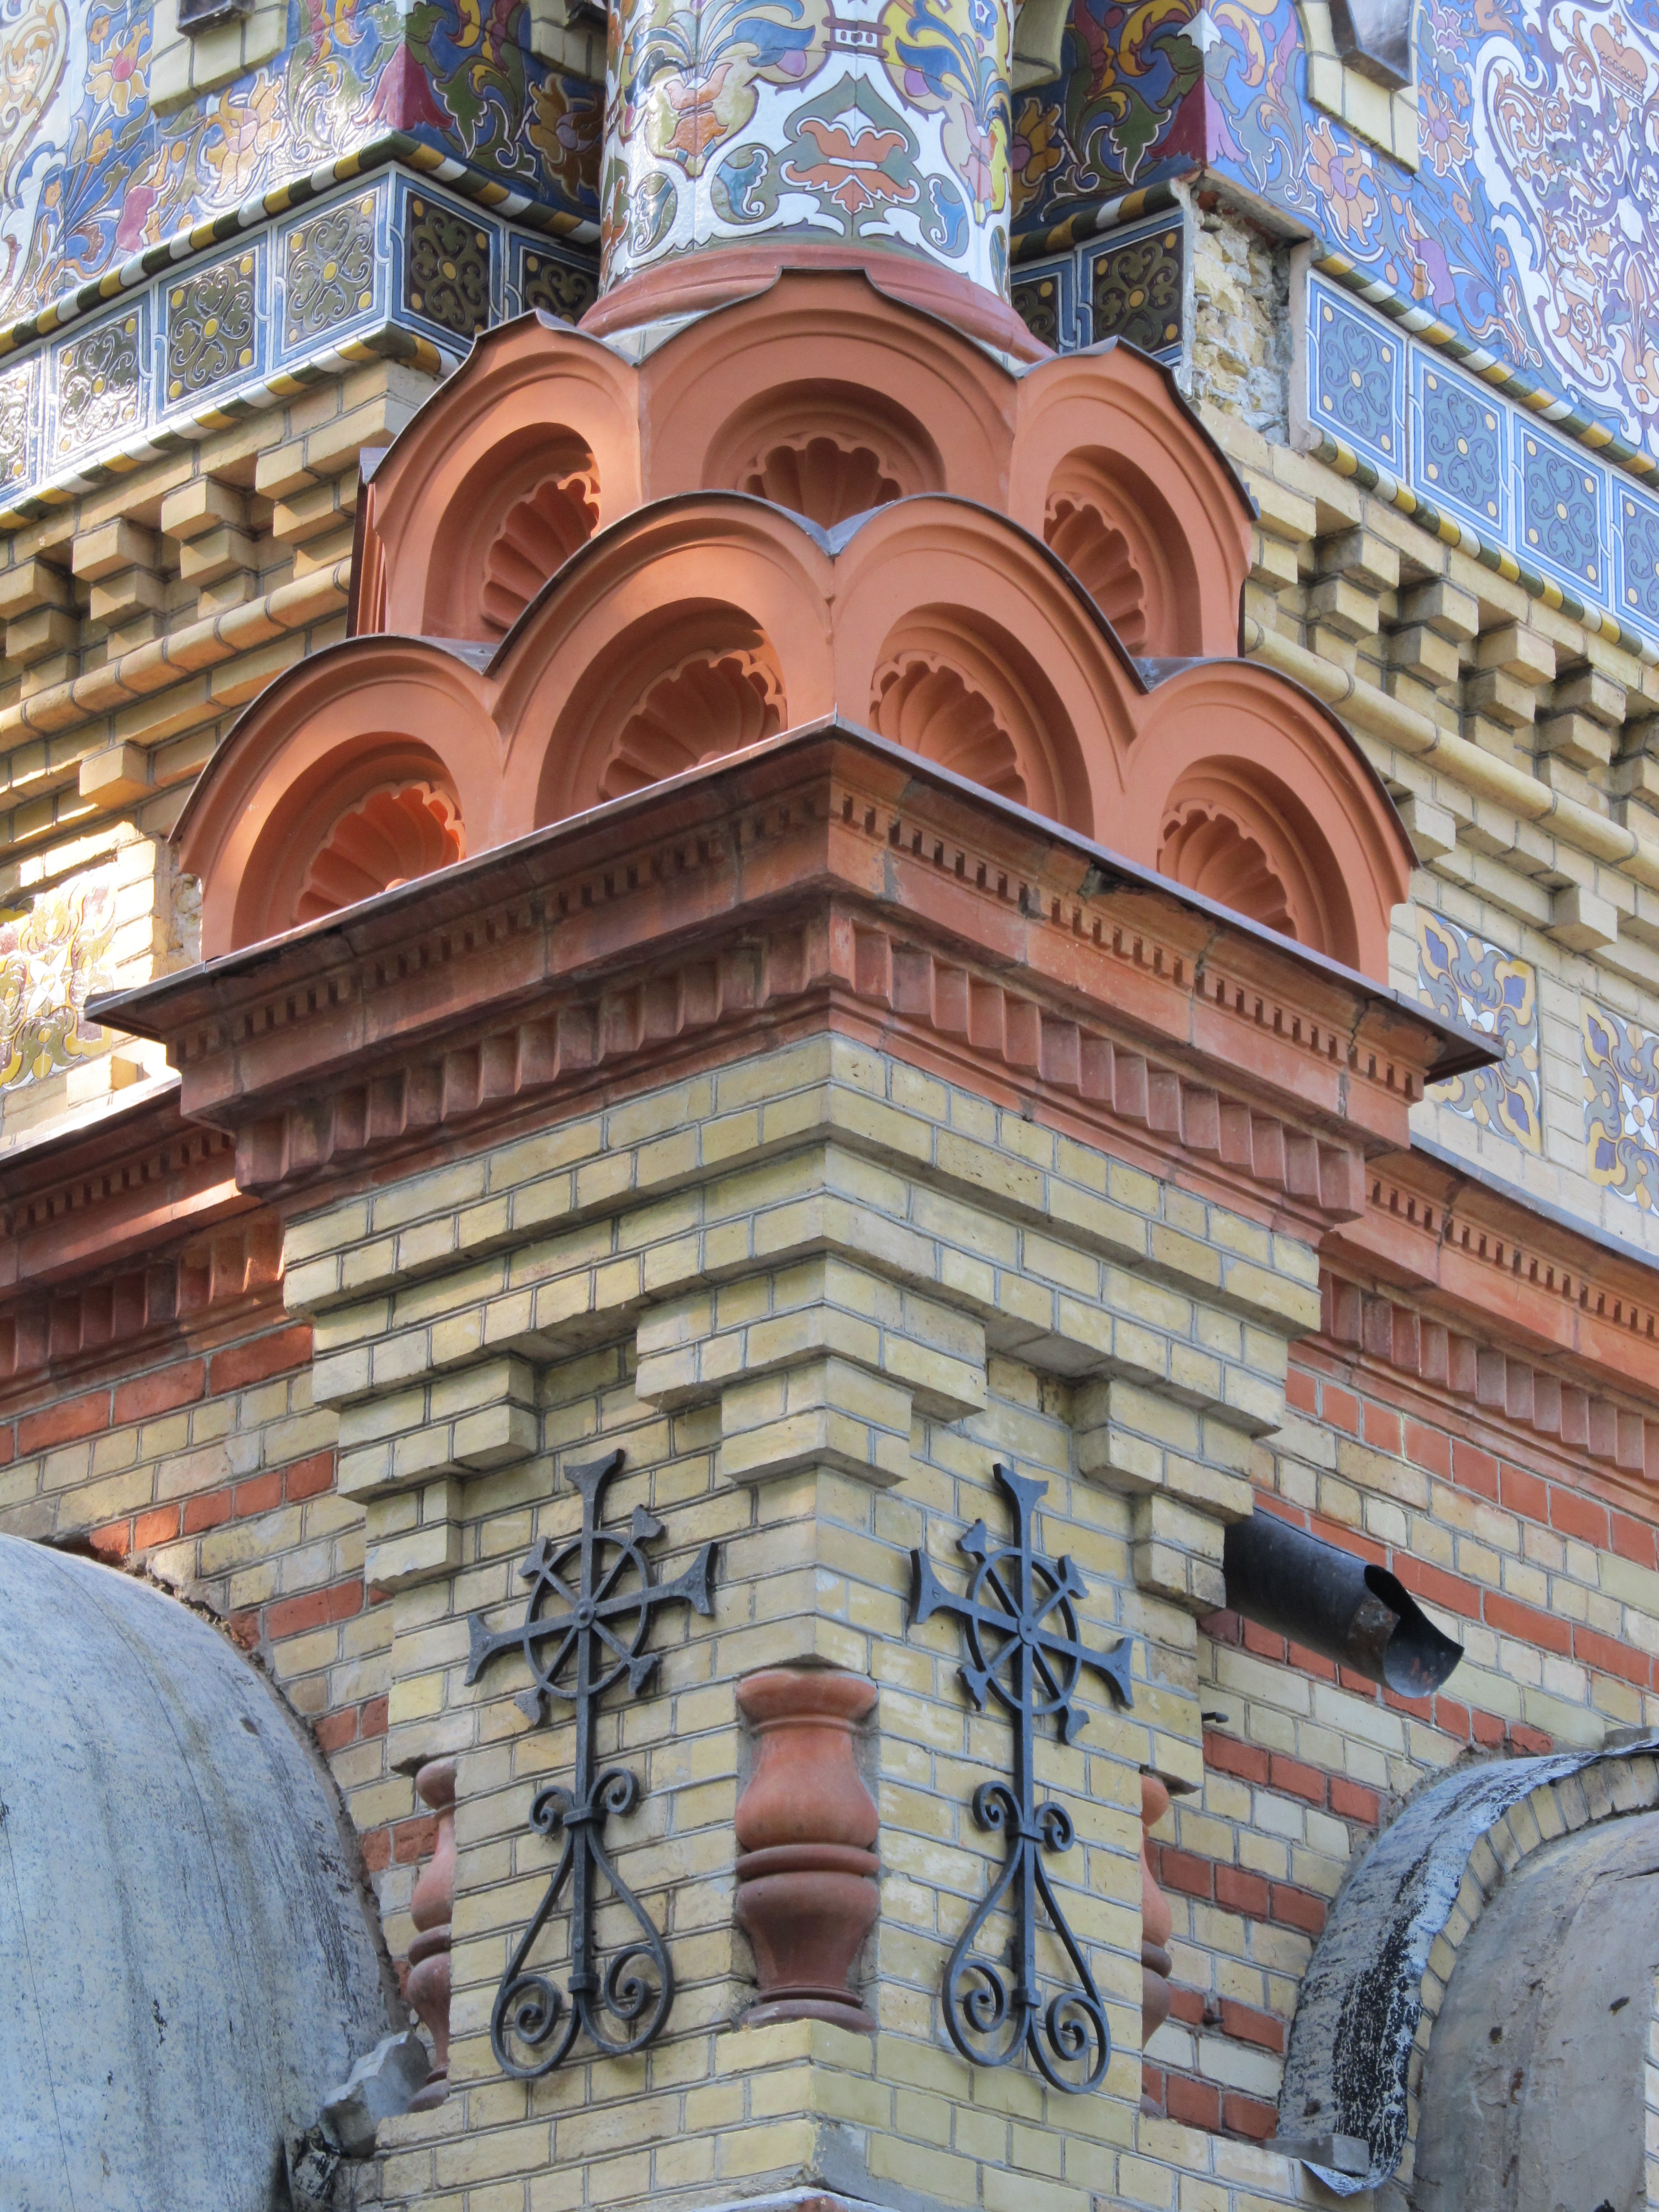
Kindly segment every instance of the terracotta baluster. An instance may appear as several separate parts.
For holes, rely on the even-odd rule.
[[[1152,1875],[1146,1848],[1148,1832],[1170,1807],[1169,1790],[1156,1775],[1143,1773],[1140,1778],[1142,1838],[1141,1856],[1142,1921],[1142,2048],[1170,2014],[1172,1960],[1168,1947],[1173,1929],[1173,1911]]]
[[[421,1873],[412,1894],[410,1911],[417,1931],[408,1949],[407,1999],[432,2037],[433,2069],[410,2109],[422,2112],[442,2103],[447,2095],[451,1967],[451,1923],[454,1896],[456,1859],[454,1826],[456,1762],[447,1758],[422,1765],[414,1779],[418,1796],[438,1815],[434,1855]]]
[[[737,1806],[737,1919],[752,1943],[758,1973],[759,1999],[746,2015],[750,2024],[811,2016],[866,2032],[876,2025],[848,1984],[854,1964],[878,1914],[877,1808],[858,1770],[854,1730],[876,1704],[876,1686],[860,1676],[830,1670],[777,1668],[753,1675],[738,1686],[738,1704],[757,1734],[753,1770]]]

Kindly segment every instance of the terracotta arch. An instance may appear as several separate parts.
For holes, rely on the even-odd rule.
[[[1149,866],[1168,865],[1175,879],[1226,900],[1221,882],[1256,883],[1255,918],[1283,927],[1260,902],[1264,875],[1298,938],[1312,949],[1384,981],[1389,977],[1388,940],[1392,910],[1407,897],[1414,855],[1389,795],[1346,731],[1317,701],[1288,681],[1245,661],[1199,663],[1167,679],[1148,698],[1129,768],[1119,848]]]
[[[1242,591],[1249,563],[1250,505],[1225,458],[1162,368],[1128,348],[1111,342],[1082,355],[1057,358],[1032,370],[1021,382],[1006,505],[1012,518],[1053,544],[1110,614],[1127,605],[1136,611],[1124,634],[1130,650],[1154,658],[1236,653]]]
[[[487,640],[501,635],[507,624],[487,615],[480,599],[490,550],[520,508],[518,536],[573,549],[594,528],[639,504],[638,374],[602,346],[550,319],[534,313],[481,336],[464,366],[418,410],[374,475],[369,525],[374,542],[366,561],[385,577],[380,610],[360,604],[358,629],[369,629],[372,616],[392,632]],[[554,509],[538,532],[533,506],[538,489],[589,478],[589,492],[561,502],[544,493],[544,504]],[[579,513],[584,502],[592,514],[584,525]]]
[[[507,738],[502,801],[507,816],[525,828],[543,825],[618,794],[628,753],[636,778],[653,762],[661,775],[828,712],[834,704],[831,647],[833,567],[823,537],[783,510],[743,495],[697,493],[641,508],[590,544],[532,605],[491,663],[497,717]],[[638,717],[684,725],[684,743],[645,738]],[[630,723],[635,744],[620,744]]]
[[[963,738],[985,716],[972,700],[988,704],[1009,749],[1000,769],[1006,796],[1017,796],[1008,775],[1024,783],[1024,805],[1111,843],[1127,757],[1144,696],[1143,688],[1093,605],[1056,559],[1004,517],[961,500],[940,496],[903,501],[873,515],[859,528],[838,557],[836,578],[836,696],[842,707],[904,742],[903,731],[883,720],[884,696],[891,715],[904,702],[888,680],[907,655],[955,671],[965,696],[955,707]],[[933,755],[973,777],[977,771],[935,750]]]
[[[179,866],[202,881],[203,956],[210,958],[295,927],[311,866],[344,818],[373,794],[424,789],[440,799],[457,832],[449,857],[497,842],[498,738],[473,671],[423,641],[376,637],[352,640],[314,655],[272,684],[243,715],[196,784],[173,836]]]
[[[994,504],[1002,503],[1014,416],[1015,381],[1003,367],[958,332],[888,297],[859,271],[787,270],[762,293],[712,313],[678,333],[647,360],[641,372],[641,405],[653,426],[647,492],[656,497],[699,487],[749,488],[738,477],[781,429],[816,427],[821,404],[836,434],[883,454],[902,495],[942,488]]]

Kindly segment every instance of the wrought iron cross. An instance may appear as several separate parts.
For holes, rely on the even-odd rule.
[[[492,1632],[480,1615],[471,1616],[467,1683],[504,1651],[518,1650],[530,1668],[532,1684],[515,1700],[534,1722],[545,1721],[553,1702],[573,1708],[577,1737],[572,1784],[544,1786],[532,1802],[530,1825],[549,1838],[563,1834],[560,1858],[541,1903],[507,1965],[491,2012],[491,2045],[503,2070],[520,2079],[539,2078],[562,2062],[581,2027],[607,2055],[629,2055],[649,2044],[665,2022],[674,1995],[672,1966],[660,1935],[609,1856],[602,1838],[606,1817],[629,1812],[640,1795],[637,1777],[619,1765],[595,1773],[594,1717],[600,1695],[626,1676],[629,1696],[639,1696],[657,1664],[657,1656],[642,1650],[654,1611],[669,1603],[687,1602],[701,1615],[710,1614],[714,1545],[705,1544],[690,1566],[672,1583],[657,1585],[643,1547],[665,1531],[644,1508],[635,1508],[627,1535],[599,1528],[601,1497],[624,1456],[619,1450],[567,1472],[584,1506],[580,1534],[562,1542],[544,1536],[532,1547],[519,1572],[532,1584],[525,1620],[516,1627]],[[568,1883],[570,1890],[570,1969],[566,1996],[526,1961]],[[639,1928],[601,1972],[596,1960],[597,1875],[600,1875]],[[606,2013],[620,2024],[620,2034],[606,2032]]]
[[[1061,1742],[1070,1744],[1088,1723],[1077,1689],[1085,1668],[1100,1674],[1120,1707],[1132,1705],[1131,1638],[1120,1638],[1109,1653],[1097,1652],[1081,1642],[1075,1606],[1087,1589],[1069,1556],[1053,1560],[1034,1549],[1031,1516],[1048,1486],[997,1462],[994,1475],[1018,1513],[1018,1542],[994,1548],[982,1520],[958,1538],[958,1549],[975,1564],[966,1593],[959,1597],[943,1586],[922,1550],[912,1550],[911,1626],[944,1612],[960,1621],[969,1659],[959,1670],[970,1698],[982,1710],[991,1696],[1012,1715],[1015,1744],[1013,1787],[1000,1780],[981,1783],[972,1800],[976,1825],[1006,1836],[1006,1859],[950,1956],[943,1990],[945,2024],[957,2049],[972,2063],[1006,2065],[1025,2047],[1046,2079],[1057,2089],[1075,2093],[1093,2087],[1104,2074],[1112,2051],[1108,2021],[1096,1984],[1054,1893],[1042,1855],[1067,1851],[1075,1833],[1070,1814],[1057,1802],[1036,1803],[1034,1745],[1042,1720],[1057,1715]],[[1039,1899],[1076,1979],[1043,2003],[1036,1961]],[[1012,1917],[1012,1990],[1005,1967],[974,1950],[981,1931],[1000,1905]]]

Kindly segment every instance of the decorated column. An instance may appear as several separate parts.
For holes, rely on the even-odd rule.
[[[602,297],[585,326],[599,333],[741,295],[782,265],[862,265],[883,288],[910,298],[1027,359],[1040,351],[1007,303],[1009,207],[1009,70],[1015,0],[624,0],[612,25],[604,162]]]

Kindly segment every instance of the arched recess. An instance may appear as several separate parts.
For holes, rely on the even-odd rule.
[[[503,636],[550,577],[590,538],[599,520],[601,489],[598,463],[584,439],[564,425],[550,423],[511,432],[480,457],[457,485],[445,514],[428,576],[421,622],[422,635],[492,641]]]
[[[1273,927],[1285,928],[1310,948],[1382,981],[1389,977],[1388,939],[1393,909],[1407,897],[1415,856],[1389,795],[1342,726],[1300,687],[1245,661],[1200,663],[1158,684],[1147,702],[1131,758],[1121,836],[1105,837],[1129,856]]]
[[[826,529],[900,496],[943,489],[945,470],[933,438],[908,410],[885,393],[826,377],[768,388],[736,410],[713,438],[704,465],[708,485],[768,498]]]
[[[243,715],[197,783],[172,836],[179,867],[202,881],[203,956],[209,958],[265,939],[497,841],[498,737],[474,672],[437,648],[416,641],[357,638],[311,657],[274,683]]]
[[[1389,2185],[1417,2212],[1552,2212],[1559,2202],[1644,2205],[1644,2077],[1659,1959],[1659,1895],[1652,1869],[1659,1850],[1659,1738],[1620,1749],[1491,1762],[1455,1772],[1417,1796],[1376,1840],[1341,1890],[1302,1979],[1280,2094],[1279,2137],[1291,2142],[1343,2136],[1358,2153],[1342,2171],[1310,2151],[1304,2160],[1321,2182],[1345,2197]],[[1620,2157],[1644,2186],[1622,2195],[1591,2185],[1583,2130],[1592,2099],[1613,2087],[1605,2111],[1608,2175]],[[1624,1892],[1609,1916],[1583,1911],[1601,1885]],[[1515,2109],[1516,2066],[1529,2112]],[[1529,2136],[1531,2157],[1509,2164]],[[1564,2178],[1589,2187],[1554,2193]],[[1533,1945],[1530,1971],[1517,1954]]]
[[[1015,383],[1005,368],[958,332],[881,294],[860,271],[790,270],[759,295],[720,308],[679,331],[648,358],[641,370],[641,404],[652,424],[646,495],[662,496],[700,487],[763,490],[768,456],[795,444],[808,428],[853,454],[863,449],[902,495],[942,489],[1000,506],[1012,433]],[[801,509],[826,527],[824,513]],[[862,509],[846,505],[835,521]]]
[[[739,606],[728,602],[692,600],[645,616],[619,632],[574,686],[547,752],[534,811],[538,826],[631,793],[777,733],[788,720],[787,697],[777,653],[762,625]]]
[[[1012,517],[1049,542],[1117,625],[1130,651],[1157,659],[1236,653],[1242,592],[1249,562],[1250,504],[1236,475],[1164,368],[1115,343],[1041,364],[1021,381],[1006,505]]]
[[[1200,586],[1193,551],[1158,489],[1144,471],[1123,456],[1094,447],[1065,455],[1051,477],[1044,507],[1042,535],[1098,605],[1128,651],[1136,655],[1190,653],[1202,649]]]
[[[1038,543],[1000,515],[946,495],[902,501],[870,517],[836,557],[836,698],[848,711],[866,716],[880,732],[1055,821],[1114,843],[1123,773],[1145,692],[1092,606]]]
[[[488,641],[499,638],[537,586],[599,526],[638,505],[640,486],[637,370],[574,331],[532,313],[482,336],[461,368],[433,394],[400,434],[374,474],[359,567],[381,581],[378,594],[359,594],[359,629],[368,630],[376,618],[388,632]]]
[[[528,611],[491,665],[495,713],[507,738],[501,814],[520,830],[544,825],[824,713],[835,704],[830,647],[833,564],[818,538],[790,515],[738,495],[700,493],[646,506],[589,544]]]
[[[1350,965],[1355,964],[1357,931],[1352,901],[1316,819],[1280,779],[1237,758],[1218,757],[1197,762],[1178,778],[1166,799],[1156,863],[1160,873],[1218,903]]]
[[[1066,757],[1075,754],[1075,737],[1048,680],[1030,653],[1011,635],[950,606],[924,606],[906,615],[892,628],[877,656],[867,719],[878,733],[1013,802],[1057,820],[1066,818]]]

